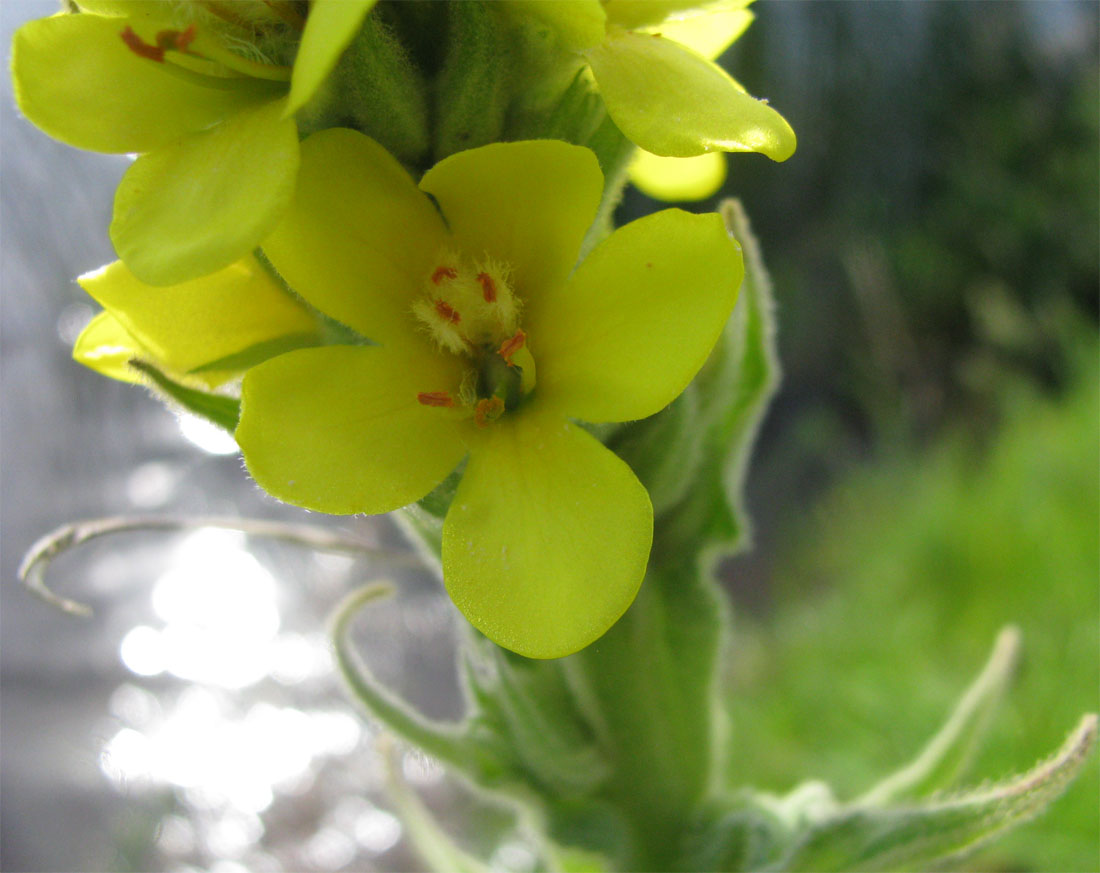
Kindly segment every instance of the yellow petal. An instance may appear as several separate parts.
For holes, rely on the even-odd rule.
[[[712,152],[688,158],[661,157],[639,149],[629,168],[630,181],[645,194],[655,199],[667,201],[694,201],[706,199],[718,191],[725,180],[727,172],[727,161],[724,152]]]
[[[384,347],[329,346],[296,351],[274,358],[248,371],[243,379],[240,423],[235,434],[250,473],[262,488],[283,501],[318,511],[337,514],[389,512],[423,497],[455,468],[466,452],[450,411],[420,404],[418,392],[453,389],[460,379],[451,362],[442,356],[408,354]]]
[[[587,257],[567,284],[528,311],[528,344],[538,367],[537,398],[568,416],[594,422],[623,421],[644,418],[658,411],[680,394],[704,363],[732,311],[743,274],[740,247],[728,236],[718,214],[694,215],[673,208],[642,218],[617,230]]]
[[[107,377],[121,381],[136,384],[142,383],[142,377],[129,366],[129,361],[144,354],[142,348],[110,312],[100,312],[85,327],[75,342],[72,355],[74,360]]]
[[[747,6],[752,0],[607,0],[605,7],[608,22],[626,29],[637,29],[647,27],[662,27],[668,22],[683,18],[710,14],[713,10]]]
[[[716,64],[688,48],[658,35],[610,30],[606,41],[585,52],[610,116],[626,137],[647,151],[666,156],[687,157],[714,150],[760,152],[775,160],[784,160],[795,151],[796,138],[788,123],[766,103],[752,98]]]
[[[594,218],[602,195],[603,177],[595,156],[590,150],[552,139],[493,144],[450,156],[427,172],[419,186],[435,197],[459,245],[473,258],[488,254],[510,265],[515,288],[521,298],[532,299],[565,280],[574,266],[583,237]]]
[[[137,56],[120,38],[127,20],[83,13],[29,21],[14,34],[12,53],[13,84],[17,103],[28,119],[52,137],[77,147],[102,152],[145,152],[220,121],[245,107],[270,100],[279,87],[247,79],[231,82],[219,80],[220,87],[203,87],[198,80],[178,77],[165,64]]]
[[[282,101],[272,101],[244,110],[211,129],[191,134],[141,157],[127,170],[116,192],[110,235],[119,257],[143,280],[155,285],[175,284],[217,271],[253,251],[276,224],[292,198],[300,155],[295,121],[282,118]]]
[[[709,8],[697,14],[667,20],[652,28],[664,37],[689,48],[706,58],[713,60],[717,58],[735,41],[741,36],[754,19],[754,14],[740,4],[729,7]]]
[[[470,622],[496,643],[529,658],[555,658],[578,651],[604,634],[633,601],[644,575],[652,539],[652,510],[647,493],[626,464],[586,432],[565,421],[523,414],[507,415],[488,428],[483,441],[475,445],[443,527],[442,556],[445,583],[453,601]]]
[[[410,308],[449,237],[436,209],[389,152],[367,137],[350,129],[334,128],[316,133],[302,143],[296,197],[273,232],[263,243],[263,250],[288,284],[318,309],[377,342],[411,342],[417,334]]]

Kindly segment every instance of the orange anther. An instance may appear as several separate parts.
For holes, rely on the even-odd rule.
[[[486,302],[494,302],[497,297],[497,290],[494,282],[491,276],[487,272],[482,272],[477,275],[477,280],[481,285],[483,292],[483,297]]]
[[[448,392],[440,391],[435,392],[424,392],[418,393],[417,398],[419,403],[426,406],[439,407],[453,407],[455,402]]]
[[[513,355],[521,349],[525,345],[526,337],[525,332],[521,329],[517,329],[516,333],[510,338],[504,341],[498,350],[498,353],[509,366],[513,366],[511,359]]]
[[[443,319],[453,324],[458,324],[461,319],[460,314],[446,302],[438,299],[435,303],[435,309],[438,315]]]
[[[474,420],[478,427],[484,427],[499,418],[505,410],[505,405],[503,400],[496,396],[480,399],[475,408]]]
[[[444,278],[451,280],[457,278],[457,271],[455,268],[446,266],[439,266],[434,271],[431,277],[432,284],[439,285]]]
[[[144,42],[140,36],[128,25],[120,33],[121,38],[132,51],[139,56],[158,62],[164,62],[164,49],[158,46],[154,46]]]

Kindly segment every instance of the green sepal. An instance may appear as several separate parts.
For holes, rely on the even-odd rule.
[[[656,519],[686,496],[702,457],[702,446],[695,431],[699,410],[699,399],[694,385],[689,385],[687,389],[663,411],[647,419],[629,424],[615,433],[607,446],[627,462],[649,492]]]
[[[409,841],[430,870],[440,873],[492,873],[493,869],[488,864],[473,856],[460,847],[441,825],[432,811],[407,783],[399,772],[392,752],[387,761],[387,791],[406,830]]]
[[[771,284],[761,258],[759,248],[738,201],[729,200],[720,207],[731,235],[742,243],[745,273],[737,306],[708,361],[693,382],[699,400],[693,431],[700,444],[698,450],[683,450],[684,460],[692,466],[684,471],[690,478],[683,500],[670,507],[656,529],[652,562],[674,561],[688,550],[706,561],[742,548],[748,535],[748,523],[741,502],[747,460],[758,426],[779,381]],[[692,461],[693,451],[698,452],[700,461]]]
[[[423,77],[411,60],[408,53],[376,9],[366,18],[361,29],[341,58],[333,78],[340,111],[351,119],[353,127],[373,138],[406,165],[417,166],[428,156],[431,143],[429,128],[429,103]]]
[[[242,372],[271,358],[298,349],[319,345],[317,333],[303,333],[278,337],[255,344],[238,352],[196,367],[189,371],[189,374],[200,374],[208,372]]]
[[[611,118],[604,113],[602,120],[588,139],[582,143],[596,154],[604,179],[604,191],[596,217],[581,246],[581,258],[585,257],[594,248],[614,231],[614,213],[622,198],[622,193],[628,179],[628,169],[636,150],[635,146],[621,133]]]
[[[291,85],[285,109],[287,117],[291,116],[310,100],[336,65],[341,54],[360,27],[362,21],[378,0],[313,0],[295,60]]]
[[[185,386],[172,379],[150,363],[136,358],[129,362],[130,367],[144,374],[149,380],[154,389],[168,399],[188,411],[222,428],[231,434],[235,431],[240,413],[240,403],[237,398],[210,393]]]
[[[518,140],[534,138],[550,138],[578,144],[586,144],[600,126],[606,114],[606,109],[590,77],[583,67],[577,67],[566,87],[551,101],[539,111],[529,111],[525,113],[512,113],[505,138]]]
[[[439,565],[442,542],[442,525],[465,470],[465,460],[427,495],[416,503],[404,508],[399,517],[403,518],[412,534],[416,537],[419,544],[424,547],[431,563],[435,566]]]
[[[526,781],[540,786],[551,796],[580,797],[590,795],[609,775],[608,764],[596,746],[592,732],[579,717],[555,664],[524,658],[507,651],[484,638],[472,639],[466,649],[467,685],[483,717],[490,714],[508,749],[513,752],[517,769],[525,773]]]
[[[456,152],[501,140],[509,99],[509,78],[510,54],[499,12],[495,3],[477,0],[447,4],[448,29],[445,59],[435,84],[434,159],[438,161]]]

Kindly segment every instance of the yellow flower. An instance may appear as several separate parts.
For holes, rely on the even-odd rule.
[[[80,14],[64,14],[29,22],[18,30],[13,40],[12,69],[16,101],[26,117],[48,134],[68,144],[93,151],[141,154],[121,180],[115,200],[110,236],[120,257],[141,280],[156,285],[173,285],[223,268],[249,253],[273,227],[293,195],[299,156],[298,130],[293,118],[328,74],[376,0],[314,0],[304,23],[286,0],[224,3],[213,0],[172,3],[155,0],[80,0]]]
[[[731,312],[742,275],[740,249],[727,235],[719,217],[666,210],[618,229],[574,269],[580,246],[599,204],[604,183],[595,157],[588,149],[548,140],[491,145],[450,156],[429,171],[418,186],[380,145],[351,130],[330,129],[305,140],[296,199],[263,250],[277,270],[306,301],[377,344],[304,349],[273,358],[246,373],[237,437],[249,470],[261,487],[283,500],[327,513],[384,513],[420,499],[464,462],[461,480],[443,525],[443,578],[453,600],[471,623],[500,645],[534,658],[558,657],[576,651],[601,636],[630,605],[644,576],[652,535],[652,510],[647,493],[627,465],[574,421],[613,422],[649,417],[675,399],[701,367]]]
[[[590,69],[612,119],[625,136],[641,148],[656,155],[683,158],[714,151],[759,152],[781,162],[794,153],[796,142],[794,132],[783,118],[764,101],[754,99],[713,60],[751,21],[743,0],[609,0],[604,5],[598,0],[508,0],[509,6],[517,13],[543,22],[555,31],[562,46],[580,56]]]

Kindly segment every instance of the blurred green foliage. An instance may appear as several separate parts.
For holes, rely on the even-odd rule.
[[[734,73],[769,83],[768,97],[787,111],[800,135],[799,153],[783,166],[761,160],[733,163],[728,188],[743,198],[762,239],[780,299],[781,353],[789,387],[781,415],[819,405],[841,409],[841,426],[859,447],[897,436],[901,420],[921,437],[953,417],[983,410],[994,392],[970,367],[974,355],[988,355],[1000,368],[1029,371],[1055,388],[1066,373],[1064,356],[1043,331],[1028,337],[991,332],[981,310],[990,295],[1006,297],[1041,322],[1049,308],[1068,304],[1096,321],[1098,284],[1100,93],[1100,7],[1086,3],[1017,2],[996,4],[763,4],[757,21],[728,57]]]
[[[1000,385],[1001,425],[993,435],[956,428],[929,450],[901,456],[855,475],[833,489],[785,539],[786,554],[776,571],[773,615],[737,618],[731,681],[735,760],[744,768],[737,777],[771,790],[786,790],[801,778],[824,778],[845,798],[854,798],[883,774],[912,758],[937,729],[984,660],[1000,626],[1015,624],[1022,630],[1024,647],[1021,674],[966,782],[995,779],[1026,768],[1055,748],[1083,712],[1100,709],[1100,540],[1100,409],[1096,334],[1090,323],[1067,340],[1067,394],[1054,400],[1022,377]],[[1100,864],[1097,807],[1100,765],[1094,758],[1081,778],[1046,816],[969,860],[972,870],[1096,870]]]

